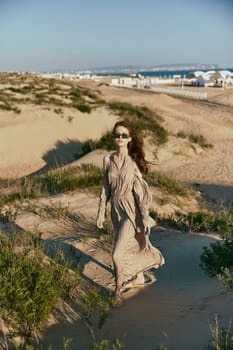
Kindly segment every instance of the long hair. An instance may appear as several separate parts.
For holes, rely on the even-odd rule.
[[[139,169],[142,173],[147,173],[148,171],[148,162],[145,160],[144,145],[142,138],[138,136],[132,126],[127,122],[123,120],[122,121],[118,121],[114,126],[113,131],[115,131],[117,127],[121,126],[126,128],[129,132],[129,136],[131,137],[131,141],[128,144],[128,152],[131,157],[136,163]]]

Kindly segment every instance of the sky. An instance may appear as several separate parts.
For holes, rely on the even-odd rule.
[[[46,71],[66,69],[70,70],[75,69],[80,70],[113,66],[139,66],[148,67],[166,64],[198,63],[205,64],[218,64],[223,67],[233,66],[233,0],[0,0],[0,71]]]

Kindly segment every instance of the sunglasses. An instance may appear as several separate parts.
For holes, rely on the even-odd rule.
[[[120,134],[118,133],[113,133],[112,135],[114,139],[120,138],[124,139],[128,139],[129,137],[129,135],[125,133]]]

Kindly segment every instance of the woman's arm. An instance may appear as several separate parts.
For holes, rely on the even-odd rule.
[[[140,212],[143,226],[145,234],[149,234],[151,226],[153,226],[154,222],[152,218],[149,215],[149,205],[151,204],[152,200],[152,196],[150,192],[149,187],[145,180],[143,178],[141,173],[137,167],[136,167],[135,171],[135,175],[133,187],[134,197],[136,201],[137,206]]]
[[[108,201],[110,198],[110,185],[108,179],[108,170],[109,156],[105,156],[103,159],[103,184],[102,189],[100,193],[99,200],[99,204],[97,218],[97,227],[101,229],[103,226],[105,219],[106,206]]]

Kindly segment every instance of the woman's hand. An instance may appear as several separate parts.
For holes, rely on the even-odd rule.
[[[97,218],[97,220],[96,224],[99,229],[103,229],[104,225],[104,223],[102,219]]]
[[[144,233],[145,235],[149,235],[150,231],[150,227],[147,225],[145,226],[144,227]]]

